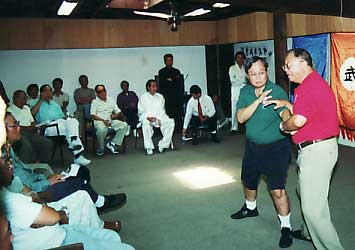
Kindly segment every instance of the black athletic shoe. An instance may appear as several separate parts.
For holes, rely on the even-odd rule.
[[[247,209],[246,204],[244,204],[242,208],[237,212],[231,215],[231,218],[234,219],[243,219],[249,217],[254,217],[258,216],[258,211],[256,207],[254,210]]]
[[[100,214],[115,210],[120,208],[124,205],[126,204],[127,198],[125,193],[117,193],[119,194],[109,195],[104,195],[105,199],[104,205],[102,207],[98,208],[97,207],[98,214]]]
[[[281,236],[279,242],[279,247],[282,248],[287,248],[291,246],[293,241],[292,236],[292,230],[290,228],[284,227],[281,230]]]
[[[301,230],[295,230],[297,231],[293,231],[292,234],[293,238],[298,239],[296,240],[301,240],[311,242],[311,239],[303,235]]]
[[[216,143],[220,143],[220,140],[215,133],[213,134],[211,133],[212,142],[213,141]]]

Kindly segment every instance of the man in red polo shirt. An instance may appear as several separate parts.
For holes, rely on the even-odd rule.
[[[293,114],[288,120],[280,124],[280,129],[291,134],[294,142],[299,148],[297,162],[299,166],[299,189],[303,215],[307,226],[300,230],[294,232],[294,237],[298,239],[308,240],[312,240],[317,250],[344,250],[341,244],[336,231],[331,221],[328,202],[328,197],[330,181],[338,156],[338,147],[336,137],[339,133],[338,123],[336,109],[336,103],[334,95],[327,83],[313,68],[312,59],[308,51],[301,48],[289,50],[285,59],[285,64],[283,68],[287,75],[290,81],[300,84],[295,91],[295,99],[293,105],[287,101],[277,100],[269,101],[276,104],[275,108],[286,106]]]

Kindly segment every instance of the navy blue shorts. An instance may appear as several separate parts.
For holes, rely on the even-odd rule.
[[[268,144],[256,144],[248,140],[246,141],[245,152],[242,163],[242,169],[241,178],[245,186],[246,187],[251,190],[256,190],[258,186],[259,180],[261,175],[265,175],[267,178],[268,187],[272,190],[281,189],[285,189],[285,185],[287,177],[287,174],[291,157],[291,146],[288,138],[287,138]]]

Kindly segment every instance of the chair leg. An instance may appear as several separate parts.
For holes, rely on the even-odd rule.
[[[58,142],[54,141],[54,145],[51,157],[51,161],[53,161],[54,157],[57,147],[57,143]]]
[[[172,151],[174,149],[173,140],[171,140],[170,145]]]
[[[63,166],[64,164],[64,159],[63,146],[61,142],[59,146],[60,146],[60,152],[61,162]]]
[[[137,142],[138,136],[137,138],[138,133],[138,129],[136,127],[134,136],[135,138],[135,147],[134,145],[135,149],[137,149]]]

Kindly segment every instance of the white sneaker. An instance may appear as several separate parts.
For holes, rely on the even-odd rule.
[[[147,156],[148,155],[153,155],[153,149],[146,149]]]
[[[159,153],[163,153],[164,149],[164,148],[159,146],[158,149]]]
[[[85,166],[89,165],[91,162],[92,161],[87,159],[82,155],[81,154],[78,158],[74,159],[74,163],[77,164]]]
[[[115,144],[111,142],[108,142],[106,145],[107,148],[110,149],[113,154],[117,154],[119,153],[118,146]]]

